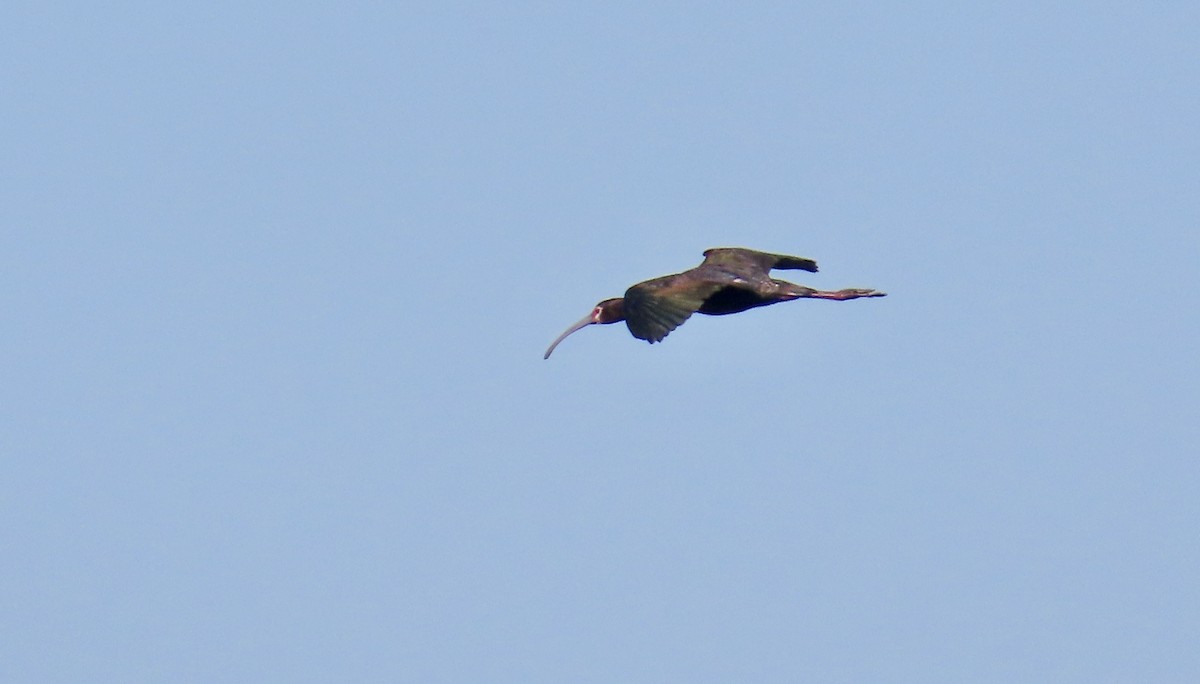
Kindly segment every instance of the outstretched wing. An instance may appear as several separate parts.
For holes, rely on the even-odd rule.
[[[743,248],[714,248],[704,251],[705,260],[701,266],[715,266],[745,273],[756,273],[766,278],[771,269],[791,270],[803,270],[816,273],[818,269],[815,261],[807,258],[761,252]]]
[[[723,286],[719,283],[697,282],[683,274],[676,274],[643,282],[629,288],[624,295],[624,310],[627,326],[633,336],[651,343],[659,342],[685,321],[703,305],[704,301]]]

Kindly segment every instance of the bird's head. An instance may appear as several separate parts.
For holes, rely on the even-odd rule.
[[[559,343],[573,333],[591,324],[610,324],[624,320],[623,298],[611,298],[599,302],[588,315],[574,324],[554,340],[544,355],[544,359],[548,359],[550,355]]]

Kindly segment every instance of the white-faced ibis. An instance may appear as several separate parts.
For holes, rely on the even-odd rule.
[[[624,320],[633,337],[652,343],[659,342],[696,312],[709,315],[723,315],[800,298],[840,300],[885,296],[886,293],[870,289],[844,289],[836,291],[823,291],[771,278],[771,269],[797,269],[817,273],[817,264],[812,259],[761,252],[742,248],[715,248],[704,251],[705,259],[702,264],[688,271],[641,282],[629,288],[623,297],[600,301],[587,316],[569,328],[552,343],[545,353],[546,360],[561,341],[574,332],[592,324],[609,324]]]

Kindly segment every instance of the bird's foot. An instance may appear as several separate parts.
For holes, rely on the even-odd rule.
[[[886,293],[871,289],[848,288],[837,291],[814,291],[809,297],[837,300],[847,300],[868,297],[879,297],[886,296]]]

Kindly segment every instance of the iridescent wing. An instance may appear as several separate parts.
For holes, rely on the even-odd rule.
[[[773,269],[788,270],[803,270],[816,273],[818,269],[815,261],[807,258],[761,252],[743,248],[714,248],[704,251],[705,260],[700,267],[718,267],[728,271],[739,272],[747,276],[769,277],[769,271]]]
[[[624,310],[627,326],[633,336],[653,343],[661,341],[673,330],[682,324],[701,307],[706,299],[724,286],[720,283],[701,282],[684,274],[676,274],[643,282],[629,288],[624,295]]]

